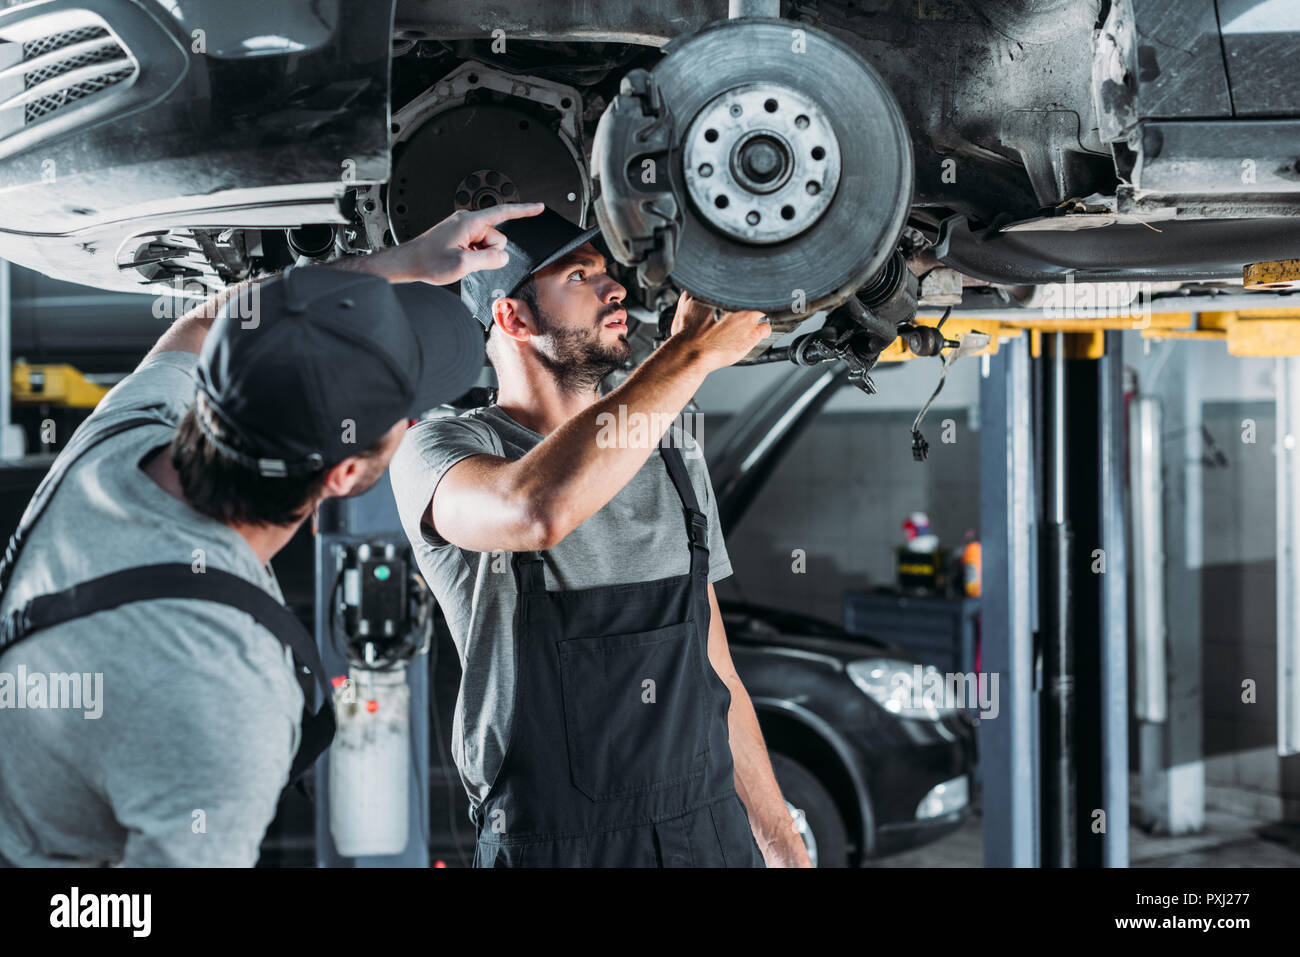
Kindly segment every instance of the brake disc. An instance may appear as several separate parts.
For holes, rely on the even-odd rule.
[[[702,301],[727,309],[756,309],[772,318],[776,332],[784,331],[814,312],[839,304],[885,265],[897,244],[912,199],[912,151],[903,116],[883,80],[853,49],[831,35],[791,21],[747,19],[718,22],[667,46],[667,55],[650,71],[633,71],[602,118],[593,148],[593,174],[601,186],[596,211],[616,257],[654,279],[656,262],[674,283]]]

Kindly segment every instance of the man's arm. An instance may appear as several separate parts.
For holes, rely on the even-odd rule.
[[[811,861],[775,779],[752,703],[734,668],[714,587],[710,583],[709,593],[711,613],[708,646],[709,659],[715,671],[731,692],[731,702],[728,718],[736,790],[746,807],[756,841],[769,867],[811,867]]]
[[[476,212],[458,211],[420,235],[401,245],[367,255],[348,258],[324,264],[329,267],[376,274],[396,283],[422,281],[437,285],[448,285],[477,270],[502,268],[507,263],[506,238],[495,226],[512,219],[539,214],[545,206],[540,203],[526,204],[505,204]],[[177,319],[160,338],[145,358],[167,351],[201,352],[204,340],[221,307],[232,298],[245,295],[255,285],[272,277],[266,276],[229,286]]]
[[[662,436],[711,371],[739,360],[772,331],[759,312],[726,313],[715,323],[711,310],[683,295],[678,307],[677,331],[619,387],[566,422],[516,462],[494,455],[474,455],[449,468],[432,493],[428,515],[438,536],[462,548],[477,552],[541,550],[551,548],[612,499],[644,464]],[[620,408],[652,424],[643,444],[598,442],[605,416],[618,417]]]

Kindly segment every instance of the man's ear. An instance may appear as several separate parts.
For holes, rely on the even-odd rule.
[[[537,333],[535,320],[527,304],[522,299],[501,297],[493,302],[493,319],[496,326],[509,338],[522,342],[526,340]]]
[[[360,457],[353,456],[345,459],[330,468],[326,471],[322,490],[322,494],[329,497],[345,497],[351,493],[358,484],[363,475]]]

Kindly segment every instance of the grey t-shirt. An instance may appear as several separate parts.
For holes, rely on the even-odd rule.
[[[246,613],[215,602],[171,599],[134,603],[44,630],[0,656],[0,855],[16,865],[252,866],[299,744],[302,698],[290,652]],[[240,534],[169,495],[138,467],[150,451],[169,442],[174,428],[149,424],[118,434],[92,449],[70,470],[28,539],[0,607],[3,613],[37,595],[133,566],[174,561],[216,568],[244,577],[282,601],[277,581]],[[194,395],[195,354],[169,351],[149,360],[106,395],[93,417],[155,404],[178,422]],[[96,673],[103,675],[94,707],[14,708],[19,669],[31,676],[77,673],[92,696]]]
[[[450,544],[435,533],[427,520],[432,494],[446,470],[467,457],[487,453],[517,461],[544,438],[519,424],[494,405],[451,417],[429,419],[409,429],[389,469],[401,521],[422,572],[442,608],[459,652],[463,673],[453,727],[453,754],[472,805],[478,806],[487,795],[510,738],[515,676],[515,638],[513,626],[517,590],[509,554],[472,552]],[[568,590],[685,574],[689,569],[689,547],[679,499],[657,448],[630,482],[603,507],[546,554],[544,569],[547,590]],[[682,452],[699,504],[709,517],[710,582],[732,574],[702,448],[689,434],[674,425],[673,440]]]

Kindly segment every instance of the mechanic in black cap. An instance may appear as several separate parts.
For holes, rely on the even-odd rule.
[[[314,643],[285,607],[270,561],[324,498],[358,495],[379,480],[411,418],[468,390],[483,368],[483,332],[454,294],[441,288],[476,270],[508,263],[500,222],[541,212],[540,203],[458,213],[400,247],[335,265],[294,267],[260,284],[235,286],[173,324],[136,369],[110,392],[69,441],[33,498],[0,567],[0,699],[5,744],[0,750],[0,859],[16,865],[89,864],[252,866],[286,780],[305,771],[334,731],[331,707],[305,708],[294,657],[323,684]]]
[[[808,856],[773,775],[752,705],[732,665],[712,583],[731,572],[698,436],[673,423],[709,372],[741,359],[772,330],[761,313],[714,313],[682,295],[669,339],[617,388],[601,397],[600,381],[629,358],[625,289],[608,274],[595,229],[583,230],[551,211],[505,225],[509,265],[465,277],[461,297],[489,331],[487,351],[500,385],[496,403],[458,416],[426,420],[407,432],[390,470],[400,516],[424,575],[444,611],[464,664],[453,744],[477,833],[475,866],[809,866]]]

